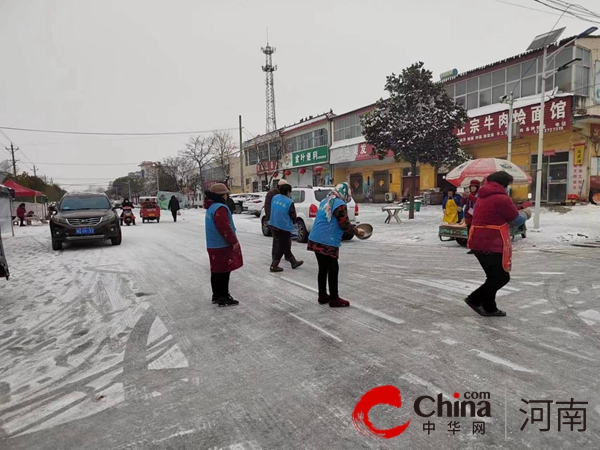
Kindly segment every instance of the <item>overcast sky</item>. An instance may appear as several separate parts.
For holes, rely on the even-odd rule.
[[[441,72],[455,68],[462,72],[523,52],[534,36],[551,29],[561,15],[531,0],[506,0],[538,11],[491,0],[155,0],[0,0],[0,126],[60,130],[107,132],[169,132],[237,128],[240,113],[249,136],[265,132],[265,78],[261,68],[265,58],[260,49],[266,43],[268,26],[270,43],[278,49],[274,56],[277,123],[279,127],[332,109],[339,114],[369,104],[381,97],[385,77],[421,59],[437,78]],[[59,135],[3,130],[19,148],[20,169],[31,172],[32,161],[47,176],[64,185],[102,183],[133,171],[141,160],[157,160],[177,154],[189,137],[185,135],[154,138],[133,138]],[[591,24],[564,16],[558,25],[568,27],[563,36],[577,34]],[[589,0],[576,0],[580,4],[600,13],[600,2]],[[0,144],[9,145],[6,138],[0,134]]]

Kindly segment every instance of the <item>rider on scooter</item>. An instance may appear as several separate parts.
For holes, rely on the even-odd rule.
[[[124,208],[131,208],[132,211],[134,206],[133,204],[128,198],[124,198],[124,199],[121,205],[122,212],[120,217],[121,219],[121,225],[123,222],[124,212]],[[135,223],[135,218],[133,221],[134,225]]]

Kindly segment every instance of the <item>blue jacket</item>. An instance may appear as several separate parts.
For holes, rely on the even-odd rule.
[[[321,203],[308,239],[314,242],[333,247],[340,247],[343,233],[344,233],[333,214],[336,209],[345,204],[345,202],[338,198],[335,199],[332,210],[332,217],[330,223],[327,219],[324,209],[327,199],[326,197]]]
[[[290,215],[290,208],[293,203],[292,199],[282,194],[276,194],[271,201],[271,208],[269,224],[272,226],[281,230],[292,232],[295,230],[293,221]]]
[[[207,248],[224,248],[230,246],[218,231],[214,221],[214,215],[217,209],[221,207],[226,209],[229,217],[229,221],[234,234],[236,230],[233,220],[231,211],[226,204],[220,203],[213,203],[208,209],[205,216],[205,222],[206,244]]]

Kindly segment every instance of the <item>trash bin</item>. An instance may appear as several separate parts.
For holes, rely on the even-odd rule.
[[[418,212],[419,210],[420,212],[421,202],[420,200],[419,200],[415,200],[414,203],[414,211]]]

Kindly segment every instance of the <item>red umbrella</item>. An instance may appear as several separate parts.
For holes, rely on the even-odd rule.
[[[446,177],[446,181],[457,187],[467,187],[472,179],[476,179],[482,181],[491,174],[498,171],[504,171],[513,176],[514,180],[513,185],[527,185],[532,182],[532,178],[519,167],[513,163],[502,159],[492,158],[481,158],[468,161],[453,169]]]

